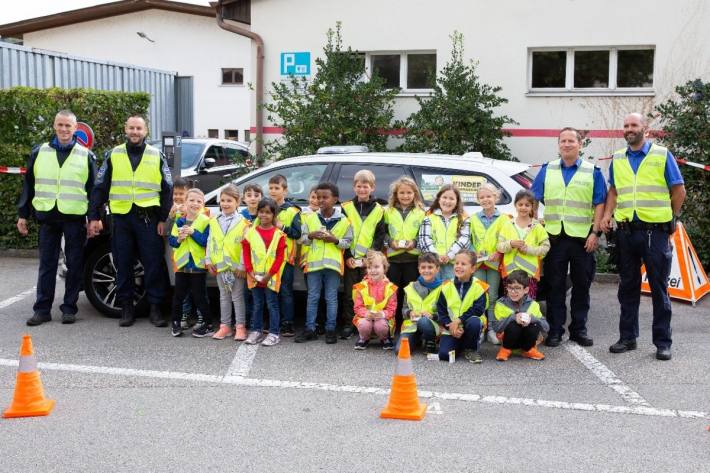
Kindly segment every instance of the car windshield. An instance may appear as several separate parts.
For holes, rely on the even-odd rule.
[[[205,145],[200,143],[187,143],[183,142],[182,146],[181,165],[181,169],[186,169],[195,167],[198,163]]]

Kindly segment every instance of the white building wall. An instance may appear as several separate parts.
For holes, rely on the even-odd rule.
[[[315,58],[321,55],[328,28],[334,28],[337,21],[342,21],[343,43],[361,51],[436,50],[439,70],[448,59],[451,47],[450,34],[455,30],[464,33],[465,57],[479,61],[478,73],[483,82],[503,87],[501,94],[510,101],[500,110],[520,123],[509,128],[534,129],[533,134],[543,135],[544,131],[569,126],[590,130],[620,130],[623,116],[628,111],[650,111],[654,103],[662,102],[670,96],[675,85],[697,77],[710,79],[710,56],[699,46],[710,44],[710,5],[702,0],[646,0],[643,4],[613,0],[551,0],[544,2],[532,2],[528,0],[441,0],[437,2],[418,0],[359,1],[343,0],[252,0],[252,30],[264,37],[266,60],[266,84],[280,80],[280,52],[310,51],[312,73]],[[576,96],[571,95],[548,97],[528,95],[528,47],[630,46],[647,45],[655,47],[654,93],[644,97]],[[516,157],[527,162],[547,161],[556,155],[556,137],[513,137],[505,139]],[[607,155],[624,142],[619,139],[595,138],[587,153],[594,156]],[[396,116],[403,119],[418,106],[412,97],[397,98]]]
[[[239,129],[239,139],[244,140],[244,131],[250,128],[250,93],[247,85],[251,80],[251,44],[249,39],[220,29],[214,18],[157,10],[149,10],[25,34],[24,41],[25,46],[63,52],[69,54],[137,65],[178,72],[179,76],[192,76],[194,81],[194,128],[196,137],[207,137],[207,129],[218,129],[220,138],[224,137],[224,129]],[[244,86],[222,85],[221,68],[240,68],[244,68]],[[154,43],[140,37],[137,32],[145,33]]]

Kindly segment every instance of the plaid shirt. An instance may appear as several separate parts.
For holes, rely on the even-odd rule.
[[[455,215],[450,216],[447,220],[438,208],[433,215],[428,215],[423,221],[420,227],[418,237],[418,245],[422,252],[430,252],[438,254],[435,248],[435,243],[432,237],[432,229],[431,218],[439,218],[443,220],[445,227],[448,227]],[[461,249],[470,249],[470,234],[469,219],[465,217],[460,229],[460,233],[457,239],[448,250],[446,255],[452,260]]]

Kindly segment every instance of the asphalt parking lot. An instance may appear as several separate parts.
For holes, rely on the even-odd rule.
[[[394,356],[375,348],[355,353],[352,340],[328,346],[322,340],[300,345],[287,338],[275,347],[243,347],[233,341],[171,337],[168,329],[153,328],[144,318],[127,330],[94,311],[82,293],[78,323],[61,326],[57,302],[52,323],[30,328],[24,322],[31,315],[37,267],[36,259],[0,257],[3,278],[0,287],[0,408],[5,409],[12,399],[21,334],[31,333],[46,394],[58,403],[48,418],[0,419],[0,471],[54,472],[95,471],[430,471],[565,471],[684,472],[709,471],[710,444],[710,296],[696,306],[674,302],[672,362],[656,362],[650,339],[650,297],[642,298],[639,350],[621,355],[610,355],[607,347],[616,340],[618,309],[615,284],[594,284],[589,328],[596,345],[586,349],[569,342],[555,349],[542,347],[547,359],[541,362],[513,358],[506,363],[495,362],[496,347],[483,345],[484,364],[429,362],[419,350],[412,357],[421,399],[429,404],[429,412],[422,422],[382,420],[377,416],[385,404],[395,363]],[[64,293],[61,280],[56,293]]]

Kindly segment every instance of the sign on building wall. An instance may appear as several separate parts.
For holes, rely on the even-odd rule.
[[[311,63],[310,56],[310,52],[282,52],[280,56],[280,72],[282,76],[310,76],[310,67]]]

